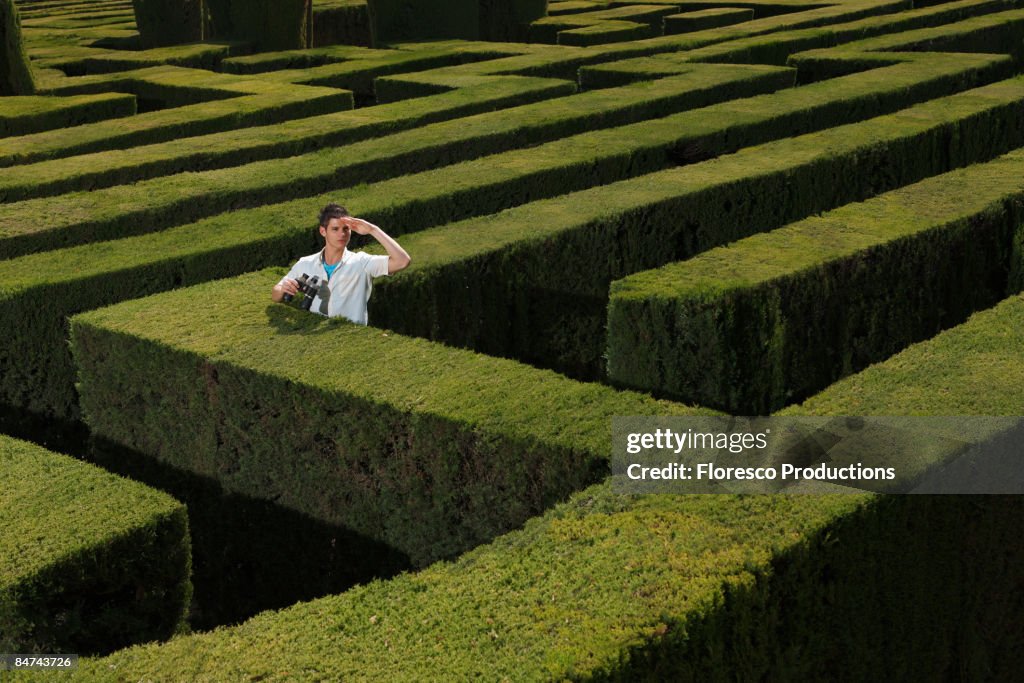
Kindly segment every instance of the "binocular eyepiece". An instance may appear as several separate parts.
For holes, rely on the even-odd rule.
[[[298,280],[298,289],[304,296],[300,305],[303,310],[310,311],[313,300],[319,289],[319,277],[314,275],[310,280],[309,274],[303,274]],[[289,303],[293,300],[294,296],[286,293],[283,297],[284,302]]]

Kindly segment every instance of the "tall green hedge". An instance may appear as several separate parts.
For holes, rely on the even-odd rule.
[[[267,51],[308,48],[312,37],[312,0],[133,0],[136,22],[144,47],[166,46],[210,40],[228,40],[245,41],[258,50]]]
[[[465,39],[479,39],[479,0],[448,0],[441,2],[430,0],[368,0],[368,6],[374,45],[379,46],[397,42],[460,38]]]
[[[1022,663],[1017,590],[1024,554],[1014,535],[1024,516],[1020,498],[958,499],[915,497],[865,499],[851,496],[619,496],[597,485],[515,532],[452,562],[277,612],[264,613],[242,626],[128,650],[81,665],[81,680],[105,680],[113,666],[122,680],[154,679],[171,670],[193,679],[253,678],[282,681],[298,670],[309,676],[357,681],[486,680],[563,681],[833,680],[839,670],[844,680],[939,680],[963,676],[969,680],[1011,680]]]
[[[330,88],[292,85],[222,74],[215,74],[172,66],[161,66],[73,81],[76,85],[56,94],[73,95],[119,89],[140,92],[172,107],[140,113],[129,120],[108,120],[67,128],[0,140],[0,166],[9,166],[100,151],[157,143],[235,129],[276,124],[293,119],[347,110],[353,107],[352,93]]]
[[[548,0],[479,0],[479,37],[483,40],[500,42],[511,41],[524,41],[528,33],[529,23],[546,16]]]
[[[14,0],[0,0],[0,96],[17,95],[31,95],[36,91],[32,69],[22,43],[19,15]]]
[[[315,2],[313,8],[313,31],[311,47],[317,47],[341,44],[363,46],[369,47],[373,42],[367,5],[364,0],[335,0],[331,2]]]
[[[546,15],[548,0],[367,0],[374,42],[377,45],[407,41],[450,39],[454,38],[495,41],[521,41],[526,39],[528,24]]]
[[[1016,79],[930,102],[888,116],[748,148],[731,155],[531,204],[404,238],[403,245],[421,256],[412,269],[385,283],[370,305],[374,323],[409,334],[553,367],[577,376],[596,377],[602,373],[609,284],[629,274],[691,257],[707,249],[949,170],[1024,144],[1024,132],[1016,103],[981,113],[977,95],[1024,87],[1024,80]]]
[[[140,41],[144,47],[149,48],[199,42],[205,38],[205,0],[132,0]]]
[[[75,316],[72,335],[84,419],[96,437],[145,453],[174,466],[216,479],[227,491],[263,499],[350,530],[407,554],[419,566],[463,551],[517,525],[574,491],[601,479],[608,468],[608,420],[614,415],[694,414],[696,410],[601,386],[578,383],[550,372],[312,314],[269,302],[269,289],[283,274],[278,269],[210,283]]]
[[[410,271],[407,294],[388,296],[387,310],[375,310],[378,323],[462,346],[588,370],[601,361],[608,283],[631,272],[659,266],[716,245],[946,170],[980,160],[1021,144],[1024,134],[1018,112],[1024,93],[1024,80],[1013,79],[920,105],[887,117],[748,149],[740,153],[555,200],[525,205],[521,214],[497,215],[479,225],[537,213],[544,218],[525,220],[499,236],[460,234],[447,242],[456,263],[421,277]],[[0,326],[11,331],[0,343],[0,395],[4,403],[47,415],[75,420],[77,409],[64,333],[65,316],[116,301],[285,261],[315,250],[320,239],[310,228],[310,209],[337,196],[326,196],[213,217],[202,222],[153,234],[0,261]],[[436,184],[424,185],[414,175],[366,188],[364,197],[380,203],[347,202],[352,209],[389,228],[403,228],[385,208],[397,201],[411,223],[422,229],[450,210],[456,181],[466,184],[465,197],[480,197],[474,186],[483,180],[498,187],[504,168],[491,169],[491,177],[478,178],[451,167],[436,174]],[[75,264],[75,270],[51,271],[54,254]],[[405,182],[420,202],[388,194]],[[481,257],[499,266],[484,272],[476,259]],[[646,225],[660,237],[652,241],[637,227]],[[860,183],[836,182],[837,177],[860,179]],[[452,308],[452,291],[464,305]],[[544,189],[538,179],[526,187]]]
[[[272,51],[307,48],[311,47],[313,13],[311,0],[217,0],[229,2],[231,30],[226,34],[213,32],[210,37],[221,39],[227,38],[252,42],[259,51]]]
[[[167,638],[183,629],[191,593],[189,536],[185,507],[169,496],[81,462],[22,441],[0,435],[0,651],[7,653],[104,653],[136,643]]]
[[[705,9],[674,14],[664,17],[664,33],[669,34],[682,34],[737,24],[752,20],[755,14],[755,9],[748,7],[710,7]],[[763,10],[759,5],[756,12],[760,15]]]
[[[294,156],[326,147],[338,146],[389,134],[439,121],[471,116],[485,110],[504,108],[575,92],[571,83],[549,79],[517,78],[511,88],[492,82],[468,89],[374,107],[374,117],[368,118],[362,110],[348,110],[253,128],[233,130],[192,137],[187,148],[175,140],[122,150],[111,150],[78,156],[74,164],[62,159],[45,160],[6,167],[0,177],[0,196],[10,202],[92,188],[97,189],[190,170],[199,171],[225,167],[273,158]],[[13,159],[0,157],[0,165]]]
[[[914,345],[884,361],[837,382],[799,404],[779,412],[785,415],[827,414],[838,415],[972,415],[1013,416],[1024,415],[1024,393],[1019,390],[1024,384],[1024,295],[1015,294],[989,309],[976,313],[964,323],[945,331],[931,339]]]
[[[725,99],[734,94],[769,90],[792,83],[792,72],[775,68],[730,69],[711,66],[655,84],[635,84],[612,90],[597,91],[439,123],[292,158],[278,159],[200,173],[187,173],[66,196],[59,201],[76,206],[75,213],[59,212],[41,225],[25,219],[53,206],[54,199],[33,200],[0,206],[0,222],[24,228],[0,235],[0,258],[68,244],[128,235],[139,230],[150,231],[233,208],[295,198],[339,188],[394,179],[397,167],[406,174],[506,151],[506,159],[483,159],[470,168],[458,167],[432,175],[462,176],[473,181],[466,190],[480,194],[480,210],[487,195],[499,194],[495,208],[501,208],[519,186],[536,193],[537,175],[548,175],[547,194],[567,185],[596,182],[586,175],[576,179],[565,172],[591,160],[602,161],[610,175],[640,171],[644,162],[652,166],[664,165],[666,155],[656,148],[677,136],[671,125],[656,125],[655,133],[637,143],[631,140],[594,152],[586,139],[561,141],[564,136],[594,134],[595,130],[639,121]],[[406,186],[401,192],[369,186],[348,193],[347,203],[359,203],[358,194],[370,195],[362,202],[364,212],[375,203],[384,203],[405,232],[450,219],[454,209],[447,197],[452,183],[425,176],[390,182]],[[33,183],[33,168],[12,169],[8,183]],[[5,181],[0,180],[0,197],[17,198],[17,190],[4,190]],[[393,196],[419,195],[418,201],[394,203]],[[624,171],[631,147],[639,147],[633,165]],[[432,200],[429,212],[422,206],[428,196]],[[65,166],[49,165],[64,176]],[[88,170],[88,162],[70,167]],[[544,149],[528,146],[548,142]]]
[[[714,102],[732,91],[730,74],[693,72],[692,80],[705,86],[692,97],[673,97],[684,76],[649,85],[624,86],[631,101],[642,101],[645,90],[658,92],[655,103],[628,108],[611,99],[615,93],[586,93],[577,113],[568,101],[529,106],[509,114],[480,115],[461,128],[457,120],[338,150],[329,149],[309,155],[80,193],[62,198],[78,210],[59,213],[42,225],[25,219],[54,204],[48,199],[0,206],[0,220],[21,226],[0,243],[0,255],[9,257],[40,248],[44,242],[71,244],[179,224],[230,209],[304,196],[393,176],[396,163],[406,170],[449,164],[436,172],[404,176],[348,192],[348,204],[362,204],[361,211],[374,210],[407,231],[501,209],[524,201],[562,193],[725,153],[744,146],[872,116],[998,77],[1007,71],[1010,63],[1001,57],[961,58],[943,56],[797,89],[789,89],[614,128],[619,122],[641,119],[703,100]],[[486,154],[580,130],[581,112],[600,130],[584,130],[571,136],[458,165],[452,161]],[[736,90],[786,83],[786,74],[760,74],[754,69],[749,75],[737,74]]]
[[[975,310],[991,305],[1024,285],[1019,244],[1024,234],[1024,152],[1018,151],[997,160],[935,178],[701,254],[689,260],[629,276],[612,284],[608,316],[608,374],[615,383],[743,414],[763,414],[802,399],[838,380],[964,319]]]
[[[193,679],[235,677],[284,679],[293,671],[348,680],[421,680],[426,672],[439,679],[588,680],[832,680],[946,680],[1012,680],[1024,664],[1024,632],[1019,627],[1024,549],[1018,538],[1024,507],[1021,496],[619,496],[602,484],[455,561],[256,618],[242,626],[130,650],[82,664],[83,680],[105,680],[113,669],[127,681],[155,677],[171,669]],[[961,325],[834,385],[788,413],[819,415],[1022,415],[1024,404],[1024,297],[1015,296]]]

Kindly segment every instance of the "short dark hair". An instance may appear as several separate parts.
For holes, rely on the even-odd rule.
[[[320,211],[319,218],[319,225],[325,227],[332,219],[346,217],[350,216],[350,215],[346,208],[334,202],[330,202]]]

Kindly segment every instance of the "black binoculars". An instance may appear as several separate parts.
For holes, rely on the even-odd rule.
[[[297,280],[298,286],[298,290],[305,296],[300,305],[303,310],[309,311],[311,307],[313,300],[319,289],[319,277],[314,275],[310,280],[309,274],[304,274]],[[289,303],[293,300],[294,296],[286,293],[283,297],[284,302]]]

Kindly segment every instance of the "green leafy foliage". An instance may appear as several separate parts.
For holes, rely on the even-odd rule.
[[[281,273],[264,272],[124,303],[74,318],[73,337],[84,416],[93,434],[190,471],[219,480],[226,490],[264,499],[347,528],[399,549],[418,566],[460,552],[519,524],[565,495],[601,478],[608,468],[608,421],[614,414],[694,414],[692,409],[565,378],[551,372],[306,313],[283,305],[268,305],[267,293]],[[161,376],[159,387],[146,378]]]
[[[0,435],[0,554],[0,649],[9,652],[73,652],[82,654],[107,652],[138,642],[167,638],[183,628],[191,593],[189,536],[185,508],[170,496],[28,443]]]
[[[0,0],[0,96],[17,95],[31,95],[36,91],[32,70],[23,47],[19,16],[14,0]]]
[[[1023,229],[1018,217],[1024,198],[1024,156],[1018,151],[989,163],[950,173],[703,253],[690,260],[639,273],[613,283],[609,302],[609,376],[618,383],[742,414],[760,414],[776,410],[964,319],[973,311],[993,304],[1022,286],[1009,275],[1021,270],[1013,247]]]
[[[454,561],[255,618],[240,627],[176,639],[165,645],[134,648],[84,664],[78,675],[85,680],[103,680],[112,669],[125,679],[156,677],[169,669],[194,679],[244,677],[281,681],[296,675],[364,680],[421,680],[426,672],[440,679],[591,680],[826,679],[838,668],[858,680],[886,670],[895,676],[939,678],[964,669],[1004,676],[1013,673],[1012,648],[1021,643],[1014,610],[1000,598],[1013,587],[1021,552],[1012,540],[1023,513],[1019,499],[954,500],[920,497],[872,499],[856,496],[618,496],[601,484],[588,489],[517,530]],[[968,652],[958,648],[965,638],[977,644]],[[836,638],[835,621],[849,626]]]

